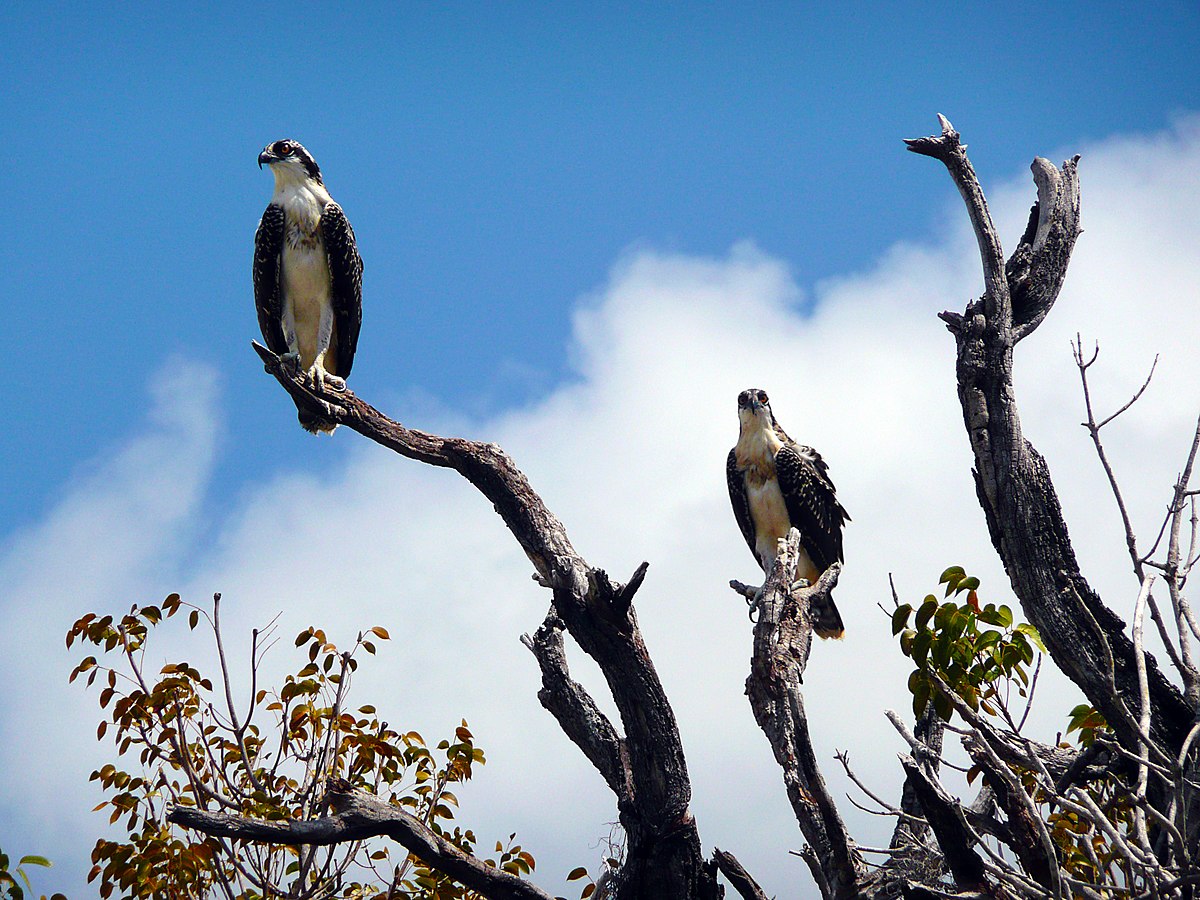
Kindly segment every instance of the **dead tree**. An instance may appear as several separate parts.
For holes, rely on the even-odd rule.
[[[676,721],[640,631],[632,602],[649,566],[644,562],[625,583],[615,582],[604,570],[591,565],[573,549],[566,531],[505,452],[495,444],[439,436],[404,427],[348,392],[321,390],[270,351],[255,345],[267,368],[303,409],[315,410],[409,459],[458,471],[490,501],[533,565],[535,582],[552,592],[551,608],[541,626],[525,640],[542,671],[541,702],[599,772],[616,797],[619,820],[626,837],[625,861],[617,877],[617,896],[633,898],[720,898],[716,862],[703,859],[697,825],[690,810],[691,787]],[[403,829],[371,807],[369,798],[347,794],[348,808],[373,812],[325,820],[322,841],[361,839],[369,834],[390,836],[431,865],[440,865],[439,857],[429,855],[437,837],[406,820]],[[207,832],[286,844],[306,844],[311,824],[295,822],[281,831],[255,827],[236,816],[175,808],[172,821]],[[571,679],[563,642],[564,630],[600,665],[622,720],[618,729],[581,685]],[[450,875],[486,897],[547,896],[528,884],[522,893],[495,873],[459,865]]]
[[[961,312],[940,314],[956,341],[958,394],[975,463],[973,475],[990,534],[1025,613],[1041,634],[1054,662],[1076,683],[1113,731],[1083,752],[1040,743],[982,716],[941,683],[967,727],[956,729],[983,778],[979,795],[968,804],[949,794],[939,778],[944,727],[929,707],[913,729],[889,710],[889,718],[909,748],[899,759],[906,776],[902,797],[892,805],[860,786],[897,823],[888,848],[861,848],[852,839],[824,782],[811,742],[801,688],[812,632],[809,610],[813,597],[834,587],[839,569],[829,569],[815,586],[792,588],[799,536],[793,531],[762,588],[730,585],[759,603],[747,695],[779,765],[806,846],[801,852],[825,900],[852,898],[1192,896],[1200,836],[1195,746],[1200,729],[1200,681],[1192,644],[1200,632],[1182,591],[1197,558],[1196,490],[1190,487],[1200,424],[1157,542],[1143,556],[1113,479],[1139,587],[1132,632],[1092,589],[1079,569],[1046,462],[1022,432],[1012,379],[1014,347],[1045,319],[1059,294],[1079,227],[1078,157],[1058,167],[1039,157],[1032,165],[1038,198],[1016,250],[1007,261],[964,146],[946,118],[941,134],[907,142],[911,151],[943,161],[965,201],[981,252],[984,292]],[[671,709],[638,626],[632,601],[648,570],[645,562],[622,584],[575,553],[564,528],[505,453],[493,444],[429,435],[389,419],[353,394],[319,388],[257,344],[266,367],[297,404],[413,460],[458,471],[491,502],[533,565],[535,581],[551,592],[550,610],[538,630],[523,638],[542,670],[539,699],[612,790],[627,840],[625,863],[609,879],[606,897],[664,900],[721,897],[718,868],[742,897],[760,900],[766,895],[730,854],[703,859],[682,744]],[[170,820],[209,833],[292,845],[386,835],[486,897],[547,897],[542,890],[459,858],[401,812],[345,785],[330,785],[333,814],[312,822],[260,823],[224,812],[175,808]],[[1076,817],[1085,835],[1100,835],[1134,874],[1122,884],[1093,885],[1073,875],[1047,828],[1046,808]],[[621,718],[614,724],[568,671],[565,633],[599,664]],[[1098,807],[1086,786],[1104,778],[1132,811],[1134,828],[1122,833]],[[1148,608],[1186,690],[1175,688],[1142,645],[1142,620]],[[1098,432],[1116,416],[1096,423],[1087,391],[1087,363],[1078,347],[1090,431],[1111,478]],[[1158,610],[1150,569],[1156,570],[1169,595],[1167,616]],[[1182,535],[1190,511],[1190,546]],[[1166,536],[1164,556],[1152,560]],[[852,778],[848,755],[838,755]]]

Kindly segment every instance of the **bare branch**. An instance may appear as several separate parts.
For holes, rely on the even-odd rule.
[[[768,900],[767,896],[763,890],[744,868],[734,855],[718,848],[714,848],[713,858],[721,872],[733,887],[744,900]]]
[[[612,788],[631,801],[618,807],[630,852],[621,873],[623,887],[650,896],[716,897],[716,876],[702,858],[698,832],[690,810],[691,787],[676,721],[639,629],[631,603],[646,574],[646,564],[641,565],[627,585],[616,584],[600,569],[592,567],[574,550],[563,527],[506,453],[495,444],[439,436],[408,428],[388,418],[348,390],[336,391],[314,383],[266,348],[254,345],[268,372],[284,387],[298,406],[355,431],[407,458],[457,471],[490,501],[535,568],[537,580],[552,589],[554,612],[578,644],[601,667],[620,715],[625,737],[619,767],[603,744],[612,742],[601,725],[589,738],[582,729],[574,734]],[[564,697],[563,703],[581,703],[579,696]]]
[[[1036,225],[1031,241],[1023,239],[1006,265],[1006,276],[1011,296],[1014,328],[1014,343],[1022,340],[1036,329],[1051,309],[1062,287],[1074,243],[1081,231],[1079,224],[1080,200],[1076,156],[1058,168],[1042,157],[1035,158],[1030,166],[1037,190]]]
[[[521,640],[534,654],[542,671],[542,688],[538,694],[539,701],[553,715],[563,730],[601,774],[621,804],[632,803],[633,794],[623,742],[609,720],[582,686],[570,678],[562,635],[564,625],[552,611],[532,638],[526,634]]]
[[[1083,360],[1081,339],[1078,333],[1072,351],[1080,374],[1087,418],[1083,425],[1089,433],[1117,504],[1124,528],[1127,547],[1139,583],[1145,577],[1131,520],[1111,464],[1107,457],[1100,436],[1100,430],[1136,402],[1149,384],[1157,363],[1157,355],[1145,382],[1129,402],[1101,423],[1096,423],[1086,371],[1098,358],[1099,348],[1097,343],[1092,357],[1086,364]]]
[[[339,780],[330,783],[331,798],[336,810],[336,815],[312,820],[262,821],[229,814],[210,812],[190,807],[175,806],[168,815],[168,821],[212,836],[294,846],[314,845],[324,846],[385,835],[398,842],[428,865],[434,867],[490,900],[553,900],[552,896],[531,883],[520,879],[463,852],[432,831],[412,814]]]
[[[983,195],[958,136],[943,117],[941,136],[910,142],[910,149],[942,160],[962,194],[980,247],[985,287],[982,303],[971,302],[962,316],[951,319],[957,346],[958,392],[974,461],[977,494],[994,544],[1029,621],[1038,629],[1055,662],[1117,731],[1126,747],[1137,746],[1137,724],[1128,711],[1137,701],[1137,661],[1123,622],[1099,598],[1081,573],[1046,462],[1022,433],[1012,375],[1014,345],[1045,317],[1061,287],[1078,227],[1078,190],[1074,160],[1065,161],[1057,176],[1048,162],[1036,159],[1032,169],[1039,192],[1038,223],[1025,234],[1030,251],[1006,269]],[[1178,747],[1193,719],[1189,705],[1148,656],[1146,663],[1152,710],[1151,732],[1160,746]],[[1058,236],[1046,240],[1040,260],[1034,250],[1038,234]],[[1015,315],[1013,297],[1023,297],[1020,315]]]
[[[1012,310],[1002,248],[981,187],[972,165],[966,155],[966,145],[961,143],[959,134],[944,115],[938,114],[942,135],[904,140],[910,151],[937,159],[945,165],[964,200],[978,244],[983,267],[985,287],[984,304],[987,318],[1002,324],[1006,330],[1012,325]]]
[[[1138,665],[1138,681],[1140,696],[1139,716],[1138,725],[1140,734],[1149,735],[1151,713],[1149,691],[1143,649],[1143,628],[1147,601],[1154,583],[1154,576],[1150,575],[1144,580],[1136,602],[1133,626],[1133,638],[1136,658]],[[1139,804],[1135,807],[1135,829],[1138,841],[1145,852],[1151,853],[1144,806],[1146,800],[1149,770],[1148,765],[1139,763],[1138,768],[1136,797]],[[1143,740],[1138,746],[1137,751],[1139,755],[1149,752],[1149,748]]]
[[[1187,699],[1192,709],[1200,715],[1200,674],[1193,656],[1191,639],[1187,629],[1194,627],[1190,607],[1181,590],[1181,581],[1185,576],[1182,570],[1187,561],[1181,554],[1181,533],[1184,514],[1188,505],[1187,492],[1200,445],[1200,419],[1198,419],[1191,446],[1183,470],[1176,482],[1170,510],[1170,534],[1168,542],[1167,557],[1164,571],[1179,634],[1181,664],[1179,669],[1184,681]]]
[[[913,786],[926,818],[936,837],[946,862],[959,889],[987,893],[984,862],[973,849],[976,842],[959,804],[950,797],[939,784],[928,777],[915,760],[908,756],[901,756],[901,763]]]
[[[756,720],[765,733],[783,773],[787,793],[801,829],[821,863],[831,893],[838,898],[858,891],[857,886],[866,873],[866,866],[853,847],[844,824],[820,772],[812,746],[800,688],[812,638],[811,605],[814,597],[827,596],[835,585],[841,568],[836,564],[825,571],[815,585],[791,591],[800,548],[799,531],[792,529],[761,591],[747,691]]]

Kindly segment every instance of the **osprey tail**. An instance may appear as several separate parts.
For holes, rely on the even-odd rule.
[[[812,603],[811,612],[814,630],[819,637],[826,639],[832,638],[841,639],[844,634],[844,628],[842,620],[830,593],[826,599]]]
[[[313,414],[305,410],[298,410],[298,420],[302,427],[307,431],[314,434],[322,433],[331,435],[337,427],[336,423],[322,417]]]

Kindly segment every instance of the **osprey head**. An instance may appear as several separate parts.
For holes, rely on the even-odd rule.
[[[753,428],[763,429],[768,428],[777,429],[776,421],[770,406],[768,396],[764,390],[757,388],[749,388],[741,392],[738,396],[738,407],[739,421],[742,429]]]
[[[764,390],[756,388],[749,388],[741,392],[738,396],[738,402],[739,416],[746,412],[757,415],[764,410],[766,415],[770,415],[769,398]]]
[[[310,179],[318,183],[323,183],[318,165],[306,148],[297,141],[289,139],[281,139],[268,144],[257,157],[260,169],[265,163],[270,166],[277,179],[287,179],[300,181]]]

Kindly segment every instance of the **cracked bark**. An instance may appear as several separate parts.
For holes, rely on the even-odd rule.
[[[755,718],[765,735],[782,770],[787,795],[802,832],[813,852],[804,858],[813,867],[813,857],[820,870],[813,873],[825,894],[837,900],[861,895],[867,869],[852,842],[819,769],[811,742],[801,689],[812,638],[811,604],[815,596],[827,596],[836,584],[840,568],[836,563],[824,572],[816,585],[797,590],[791,590],[800,548],[799,532],[793,528],[784,542],[759,596],[750,674],[747,679],[746,690]],[[736,591],[744,592],[744,586],[731,583]]]

